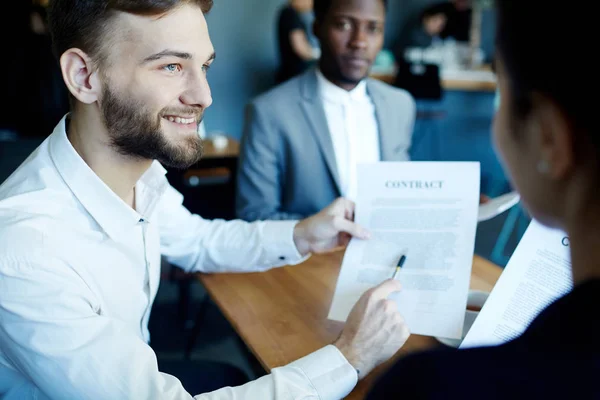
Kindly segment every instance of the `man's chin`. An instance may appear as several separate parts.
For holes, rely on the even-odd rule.
[[[186,138],[177,140],[177,144],[171,144],[170,148],[159,157],[157,159],[162,165],[176,169],[187,169],[197,163],[203,157],[203,147],[201,138],[196,134]]]
[[[343,73],[340,79],[341,83],[348,84],[355,84],[355,85],[359,83],[364,79],[368,77],[368,72],[362,73],[353,72],[349,73]]]
[[[191,157],[183,157],[179,156],[173,157],[174,156],[161,157],[157,160],[164,166],[170,168],[181,170],[185,170],[191,167],[198,162],[201,158],[201,153],[200,155]]]

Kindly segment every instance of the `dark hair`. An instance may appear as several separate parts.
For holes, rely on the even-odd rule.
[[[212,8],[213,0],[51,0],[48,15],[50,32],[52,37],[54,53],[59,58],[67,50],[74,47],[83,50],[93,58],[97,58],[102,48],[102,44],[106,42],[106,35],[110,30],[108,23],[117,12],[123,12],[140,15],[160,15],[186,3],[196,4],[206,13]]]
[[[327,13],[331,7],[334,0],[314,0],[313,10],[314,9],[315,20],[319,21],[323,21]],[[383,2],[385,8],[387,9],[387,0],[376,0]]]
[[[37,13],[45,22],[47,19],[47,12],[46,8],[40,5],[32,5],[31,9],[31,13]]]
[[[427,18],[438,15],[442,14],[447,17],[448,15],[448,7],[449,3],[440,3],[426,8],[421,12],[420,19],[422,21]]]
[[[580,12],[587,4],[580,0],[575,0],[566,5],[562,2],[551,2],[544,0],[496,0],[497,18],[496,47],[509,84],[514,116],[522,119],[531,111],[533,94],[537,93],[549,97],[565,112],[575,129],[586,131],[591,134],[597,116],[596,103],[591,96],[597,94],[597,67],[588,56],[594,47],[597,34],[597,25],[595,13]],[[594,137],[595,142],[600,149],[600,141]]]

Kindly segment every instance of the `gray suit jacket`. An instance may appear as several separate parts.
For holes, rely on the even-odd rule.
[[[300,219],[318,212],[341,195],[335,155],[323,105],[318,93],[318,83],[315,69],[311,70],[261,95],[247,106],[237,183],[236,211],[239,218],[249,221],[271,219]],[[367,90],[375,106],[380,139],[381,159],[385,161],[404,161],[409,159],[408,152],[410,146],[416,111],[415,102],[407,92],[373,79],[367,79]]]

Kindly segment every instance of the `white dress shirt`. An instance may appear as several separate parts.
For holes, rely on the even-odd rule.
[[[325,78],[319,69],[316,69],[320,95],[323,105],[334,149],[342,196],[356,202],[357,190],[357,179],[356,175],[357,165],[363,163],[371,163],[381,161],[378,124],[375,112],[375,107],[368,94],[365,80],[361,81],[353,90],[347,91],[337,86]]]
[[[294,221],[246,223],[239,221],[206,221],[182,207],[182,196],[168,184],[163,167],[156,161],[136,184],[136,211],[129,207],[101,181],[80,157],[67,139],[64,118],[52,134],[0,188],[0,398],[7,400],[45,399],[192,399],[176,378],[159,372],[155,355],[149,346],[148,317],[159,285],[161,253],[171,262],[189,271],[219,272],[228,271],[258,271],[303,260],[293,242]],[[271,374],[237,388],[225,388],[209,394],[198,394],[195,399],[340,399],[351,391],[357,380],[357,373],[334,346],[328,346],[289,365],[274,369]]]

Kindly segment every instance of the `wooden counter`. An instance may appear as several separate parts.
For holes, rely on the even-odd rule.
[[[465,77],[443,77],[442,75],[441,82],[442,88],[445,90],[451,90],[489,92],[495,92],[497,85],[497,83],[488,79],[472,79]],[[380,80],[389,84],[393,84],[395,77],[395,73],[391,72],[379,72],[369,74],[372,78]],[[472,72],[491,72],[491,66],[484,66],[479,69]]]

